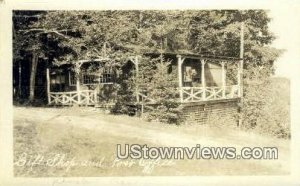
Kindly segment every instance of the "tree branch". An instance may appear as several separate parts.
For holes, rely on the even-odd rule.
[[[25,33],[34,32],[38,32],[46,34],[48,33],[52,33],[62,37],[66,39],[70,39],[69,38],[66,34],[60,33],[62,32],[66,32],[69,30],[50,30],[37,28],[33,28],[33,29],[24,30],[20,30],[20,31]]]

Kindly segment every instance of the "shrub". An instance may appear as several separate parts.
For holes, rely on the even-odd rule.
[[[289,108],[290,104],[289,95],[289,81],[285,79],[279,78],[269,78],[263,81],[249,84],[245,85],[245,93],[242,112],[243,118],[243,123],[242,127],[247,130],[255,130],[261,133],[275,136],[281,138],[290,138],[290,127]]]
[[[151,109],[150,108],[146,117],[150,120],[158,120],[162,122],[179,124],[179,116],[180,110],[178,100],[179,95],[177,89],[177,76],[175,72],[167,73],[170,65],[170,61],[166,61],[162,57],[158,58],[150,59],[150,64],[154,65],[151,71],[147,65],[147,68],[142,68],[142,72],[143,74],[141,79],[139,83],[143,88],[144,86],[148,97],[152,99],[158,104],[150,105]],[[147,78],[151,76],[151,79]]]
[[[170,61],[166,61],[163,57],[155,58],[151,58],[143,56],[139,62],[139,70],[138,79],[136,73],[134,70],[129,71],[125,74],[121,75],[120,84],[120,88],[118,92],[118,97],[116,105],[113,110],[113,113],[123,113],[132,114],[132,105],[136,100],[135,90],[138,86],[138,90],[149,98],[155,100],[155,104],[146,104],[146,100],[141,100],[145,112],[144,115],[149,121],[155,120],[170,123],[179,123],[179,112],[180,114],[179,104],[177,101],[178,97],[177,84],[177,76],[175,72],[168,73],[170,65]],[[134,105],[136,109],[141,109],[141,105]]]

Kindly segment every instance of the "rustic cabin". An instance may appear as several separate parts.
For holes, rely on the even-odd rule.
[[[178,101],[182,104],[185,115],[183,114],[187,121],[202,121],[208,118],[209,113],[221,114],[236,113],[238,109],[238,103],[241,96],[241,77],[239,67],[237,70],[236,84],[228,84],[227,77],[227,64],[238,63],[242,60],[240,58],[224,57],[208,56],[192,54],[176,53],[164,53],[164,58],[168,59],[171,63],[170,71],[177,71],[178,76],[176,81],[178,81]],[[76,62],[48,68],[46,69],[48,105],[88,105],[92,106],[107,105],[113,105],[116,95],[113,95],[111,91],[117,83],[115,80],[118,75],[115,69],[120,67],[115,67],[105,65],[107,59],[98,59],[94,60],[84,60]],[[148,96],[137,86],[135,93],[136,99],[134,105],[140,105],[155,104],[155,100]],[[131,67],[138,75],[139,65],[139,56],[135,56],[127,60],[131,63]],[[161,54],[149,53],[144,55],[150,55],[154,57]],[[75,68],[80,71],[77,79]]]
[[[92,60],[83,60],[72,63],[68,63],[62,64],[58,66],[54,66],[47,68],[47,81],[48,103],[50,105],[60,105],[64,106],[69,105],[86,105],[95,106],[101,101],[107,103],[108,100],[112,101],[113,95],[109,94],[115,82],[116,75],[116,67],[108,66],[106,65],[107,59],[96,59]]]
[[[238,62],[240,58],[214,57],[191,54],[187,54],[165,53],[163,56],[171,61],[171,71],[178,70],[178,86],[179,96],[178,101],[182,103],[208,101],[228,99],[232,99],[240,97],[240,91],[239,84],[231,85],[227,85],[226,76],[226,65],[229,63]],[[115,67],[105,67],[105,60],[96,59],[98,60],[84,60],[77,62],[64,64],[47,68],[48,103],[51,105],[71,105],[75,104],[84,105],[94,105],[100,101],[93,95],[98,95],[103,89],[107,89],[116,82],[115,81],[117,74]],[[134,70],[138,70],[138,57],[135,57],[128,60],[133,63]],[[148,98],[137,90],[137,102]],[[80,63],[80,77],[76,78],[75,66]],[[88,70],[92,63],[94,69],[96,64],[96,70]],[[102,72],[98,72],[100,68]],[[147,103],[146,99],[144,102]]]

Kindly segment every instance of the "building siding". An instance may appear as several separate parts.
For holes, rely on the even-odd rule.
[[[188,124],[207,124],[212,123],[217,121],[223,122],[222,118],[223,119],[227,119],[226,120],[227,125],[229,123],[233,125],[237,125],[237,116],[239,109],[238,102],[240,101],[237,99],[232,99],[234,100],[229,100],[210,102],[204,103],[206,102],[183,104],[182,107],[182,112],[180,115],[181,120],[185,123]]]

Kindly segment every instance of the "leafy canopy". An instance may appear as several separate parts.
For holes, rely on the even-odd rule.
[[[268,24],[270,20],[265,10],[190,10],[180,11],[176,10],[168,11],[164,11],[144,10],[144,11],[133,10],[131,11],[53,11],[45,12],[40,15],[39,19],[30,24],[26,24],[20,29],[27,30],[24,35],[16,25],[16,37],[24,38],[30,34],[29,40],[33,36],[40,38],[35,42],[40,44],[32,45],[31,41],[27,42],[26,48],[34,47],[42,49],[42,46],[52,46],[53,50],[52,54],[58,62],[93,58],[97,58],[101,56],[108,56],[117,61],[127,57],[129,55],[140,54],[146,51],[155,51],[159,52],[166,51],[183,51],[196,53],[234,57],[239,57],[240,23],[245,22],[245,51],[244,55],[245,59],[245,68],[249,70],[258,66],[267,69],[262,72],[270,75],[273,71],[273,63],[280,53],[280,51],[269,46],[275,38],[268,28]],[[250,70],[249,77],[254,74]]]

